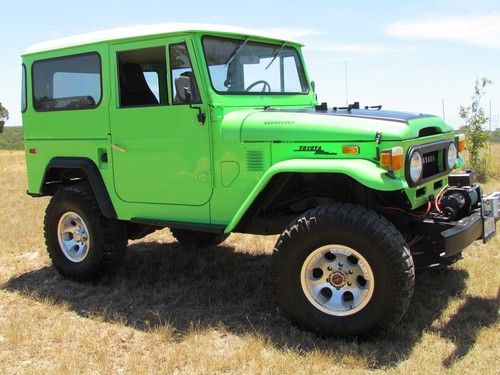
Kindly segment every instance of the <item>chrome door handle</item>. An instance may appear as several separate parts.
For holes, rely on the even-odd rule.
[[[118,146],[119,145],[111,144],[112,149],[118,152],[122,152],[125,153],[126,151],[127,150],[123,148]]]

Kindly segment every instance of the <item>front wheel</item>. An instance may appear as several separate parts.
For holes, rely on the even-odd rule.
[[[292,222],[279,238],[274,250],[276,291],[286,316],[300,327],[322,334],[339,336],[356,335],[376,336],[389,331],[403,316],[411,299],[414,285],[414,266],[410,252],[403,238],[393,225],[375,212],[362,207],[349,204],[334,204],[310,210]]]

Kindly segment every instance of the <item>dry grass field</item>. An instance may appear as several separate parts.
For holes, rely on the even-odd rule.
[[[359,373],[373,372],[434,374],[440,372],[487,374],[500,373],[500,326],[498,322],[500,273],[500,235],[487,245],[474,244],[464,254],[464,259],[447,271],[418,274],[414,298],[407,314],[397,328],[387,336],[373,341],[322,339],[294,328],[281,315],[271,289],[272,279],[270,256],[275,238],[234,234],[220,247],[185,251],[174,241],[167,230],[158,231],[142,240],[130,242],[124,266],[117,276],[92,284],[81,284],[62,278],[52,267],[46,254],[42,232],[42,220],[47,198],[33,199],[26,195],[25,167],[22,152],[0,152],[0,374],[119,373]],[[496,145],[494,156],[496,179],[487,185],[487,190],[500,190],[500,145]]]

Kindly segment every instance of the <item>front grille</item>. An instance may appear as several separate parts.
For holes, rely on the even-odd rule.
[[[440,163],[438,158],[440,153],[444,156],[444,150],[438,150],[422,154],[423,164],[423,179],[428,178],[440,173],[443,172],[444,163]]]
[[[410,186],[413,187],[442,176],[448,173],[450,169],[447,169],[446,156],[449,145],[452,141],[450,139],[445,141],[440,141],[411,147],[408,152],[408,156],[406,166],[406,175],[408,176],[407,180]],[[409,157],[416,149],[422,157],[423,167],[422,177],[419,182],[414,183],[409,177]]]

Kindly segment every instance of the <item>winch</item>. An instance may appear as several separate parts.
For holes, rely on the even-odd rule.
[[[445,193],[440,202],[440,207],[443,213],[443,215],[453,221],[455,221],[471,214],[471,213],[478,203],[481,195],[479,185],[472,185],[474,186],[456,187],[450,187]]]
[[[475,183],[474,172],[469,171],[449,175],[449,183],[450,187],[445,191],[442,197],[439,201],[439,207],[444,217],[449,220],[456,221],[466,216],[470,215],[480,202],[481,194],[480,186]]]

